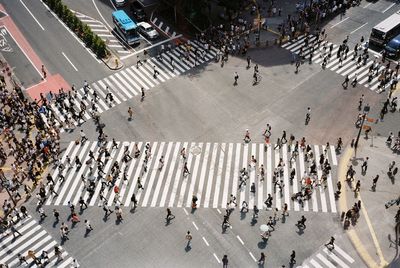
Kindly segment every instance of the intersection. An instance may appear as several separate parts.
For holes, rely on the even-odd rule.
[[[397,263],[395,247],[386,249],[387,238],[395,239],[391,228],[396,207],[382,211],[382,201],[393,199],[400,190],[398,182],[389,183],[386,172],[387,161],[400,161],[383,143],[389,132],[398,133],[398,112],[390,113],[382,120],[378,120],[380,108],[388,96],[390,85],[385,85],[386,91],[378,89],[378,76],[368,82],[368,68],[381,59],[379,52],[370,51],[367,63],[358,67],[351,50],[341,65],[336,55],[340,44],[348,34],[351,47],[359,41],[362,34],[367,41],[373,22],[378,22],[398,9],[398,5],[388,1],[373,3],[362,1],[360,5],[349,9],[343,18],[336,17],[326,23],[327,47],[333,46],[332,57],[323,69],[323,49],[315,49],[312,64],[308,63],[309,47],[305,51],[305,60],[296,75],[291,59],[302,50],[306,39],[304,35],[283,44],[264,47],[251,46],[246,55],[230,54],[227,61],[221,65],[221,51],[215,43],[208,48],[197,38],[178,37],[181,33],[157,14],[149,20],[163,32],[173,35],[148,44],[144,41],[136,48],[126,48],[109,30],[101,16],[108,16],[113,8],[111,3],[96,2],[96,9],[89,4],[70,3],[72,9],[112,46],[124,63],[121,69],[111,70],[97,61],[70,36],[69,43],[50,37],[68,33],[56,24],[40,1],[32,4],[23,0],[12,3],[1,1],[35,51],[52,74],[60,74],[76,92],[64,87],[65,96],[59,99],[58,88],[51,89],[56,97],[51,98],[42,81],[43,93],[47,101],[39,101],[42,111],[40,115],[47,128],[58,128],[60,137],[60,153],[56,164],[49,165],[36,188],[43,188],[47,196],[42,200],[37,190],[25,204],[29,215],[15,224],[15,229],[23,235],[13,238],[10,230],[1,234],[0,262],[12,267],[19,267],[18,253],[25,255],[32,249],[38,257],[43,250],[49,253],[48,267],[85,267],[221,267],[224,254],[229,258],[229,267],[265,267],[258,263],[261,252],[266,254],[266,267],[383,267],[383,261]],[[358,130],[355,126],[360,96],[372,108],[369,114],[372,140],[361,137],[358,155],[348,162],[341,161],[352,151]],[[363,211],[348,231],[343,228],[343,194],[348,198],[348,208],[363,197]],[[344,169],[354,164],[357,180],[362,179],[360,197],[354,193],[354,183],[344,184],[338,198],[335,194]],[[58,50],[66,53],[79,71],[66,71],[72,66],[52,62]],[[15,18],[16,8],[23,2],[33,15]],[[350,78],[358,77],[358,85],[344,90],[341,85],[346,75]],[[377,193],[370,192],[370,185],[375,171],[381,175]],[[71,226],[68,240],[61,239],[60,228],[62,221]],[[373,161],[367,175],[359,171],[366,156]],[[46,29],[35,36],[26,32],[38,27],[32,16]],[[294,142],[279,144],[283,132],[295,137]],[[262,225],[270,226],[270,236],[267,240],[260,237]],[[310,195],[301,202],[297,201],[296,194],[310,188]],[[262,80],[255,86],[252,75],[256,64]],[[272,125],[271,138],[266,144],[264,132],[267,124]],[[357,231],[361,240],[368,253],[363,252],[354,240]],[[54,250],[57,245],[61,246],[63,260],[58,260]],[[72,225],[72,203],[80,221]],[[186,246],[185,234],[188,230],[192,235],[191,247]],[[48,38],[54,46],[48,51],[41,49]],[[307,107],[311,107],[311,122],[305,122]],[[288,1],[286,13],[295,10],[293,1]],[[292,250],[296,251],[296,263],[289,262]],[[94,229],[89,233],[84,220],[89,220]],[[172,220],[165,219],[168,207],[174,216]],[[307,220],[303,229],[298,223],[303,215]],[[220,226],[228,213],[229,227]],[[251,142],[243,141],[246,131],[250,132]],[[55,221],[53,210],[60,212],[60,221]],[[343,148],[337,149],[338,137],[343,139]],[[325,245],[335,236],[334,248]],[[27,257],[28,264],[38,268],[33,259]],[[296,140],[300,144],[303,138],[306,144],[296,149]],[[41,220],[39,207],[48,215]],[[123,221],[115,216],[121,208]],[[128,107],[133,108],[133,117],[129,118]],[[320,37],[311,33],[310,42]],[[100,132],[104,133],[105,141],[99,141]],[[259,215],[254,216],[254,205],[259,209]],[[197,198],[197,207],[193,207],[193,195]],[[383,223],[374,218],[382,214]],[[234,84],[235,73],[239,76],[238,83]],[[87,140],[83,142],[81,130],[85,133]],[[149,51],[148,56],[142,53],[147,46]],[[48,173],[55,185],[45,178]],[[266,205],[271,194],[272,206]],[[133,194],[138,206],[133,207]],[[286,203],[288,215],[282,211]],[[81,199],[88,205],[81,208]],[[172,47],[161,52],[161,47]],[[75,116],[81,113],[83,121]],[[108,216],[105,207],[112,210]]]

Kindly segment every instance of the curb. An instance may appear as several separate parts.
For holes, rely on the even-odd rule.
[[[105,59],[101,59],[101,60],[110,70],[114,70],[114,71],[122,69],[124,67],[124,63],[120,60],[120,58],[111,51],[109,49],[111,56]]]
[[[380,255],[381,263],[379,264],[377,263],[366,249],[363,244],[355,228],[354,229],[348,230],[346,232],[353,246],[361,258],[367,266],[371,268],[382,267],[387,267],[388,263]],[[343,188],[348,186],[345,180],[348,165],[351,161],[352,156],[354,152],[354,148],[347,147],[344,151],[340,160],[338,168],[338,179],[341,183]],[[343,194],[339,197],[339,207],[340,211],[345,212],[348,210],[347,204],[347,200],[346,191],[342,190]],[[362,206],[362,211],[368,222],[369,219],[366,213],[364,206]],[[374,235],[370,233],[371,237]],[[377,252],[380,250],[376,248]]]

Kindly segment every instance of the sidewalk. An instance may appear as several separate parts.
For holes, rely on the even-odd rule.
[[[340,212],[345,212],[360,200],[362,204],[360,216],[355,226],[349,226],[347,233],[355,248],[368,267],[398,267],[399,256],[398,247],[394,242],[396,238],[394,217],[398,209],[396,205],[386,209],[384,205],[387,201],[398,198],[400,190],[399,174],[392,182],[388,177],[387,173],[389,163],[396,160],[396,166],[400,167],[400,159],[399,155],[393,153],[386,144],[386,137],[378,136],[374,136],[366,141],[362,134],[357,152],[357,157],[354,158],[354,148],[347,148],[343,154],[339,168],[339,179],[342,184],[342,192],[339,202]],[[345,181],[346,172],[350,163],[356,172],[351,189]],[[368,168],[366,174],[361,174],[361,166],[365,157],[369,157]],[[361,180],[361,192],[356,196],[353,191],[356,180]],[[375,192],[371,191],[372,181],[376,175],[380,175]]]

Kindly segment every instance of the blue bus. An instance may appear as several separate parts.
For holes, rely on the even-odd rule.
[[[136,23],[122,10],[119,10],[112,13],[113,22],[116,30],[121,37],[122,38],[130,45],[136,44],[139,43],[140,39],[140,34],[139,36],[138,31]]]

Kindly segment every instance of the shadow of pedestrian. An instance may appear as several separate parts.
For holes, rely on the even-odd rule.
[[[197,208],[192,208],[191,210],[191,214],[195,214],[193,213],[195,212]]]
[[[130,209],[130,213],[132,213],[132,214],[136,212],[136,207],[134,207]]]
[[[240,215],[240,219],[243,220],[247,217],[246,216],[247,213],[243,211],[241,211]]]
[[[52,227],[54,228],[58,225],[59,221],[57,220],[56,219],[53,223]]]
[[[283,214],[281,219],[281,223],[285,223],[286,221],[286,216],[287,215]]]
[[[258,221],[257,220],[255,217],[253,217],[250,223],[252,227],[253,226],[256,224],[257,224]]]
[[[265,249],[268,244],[268,240],[267,239],[263,239],[265,240],[260,241],[257,245],[259,249]]]
[[[188,244],[185,248],[185,251],[188,252],[191,250],[191,246],[189,245]]]
[[[303,236],[305,227],[298,226],[296,225],[298,227],[298,231],[297,229],[296,233],[301,236],[302,234]]]
[[[107,222],[108,220],[108,216],[104,216],[103,219],[104,222]]]

